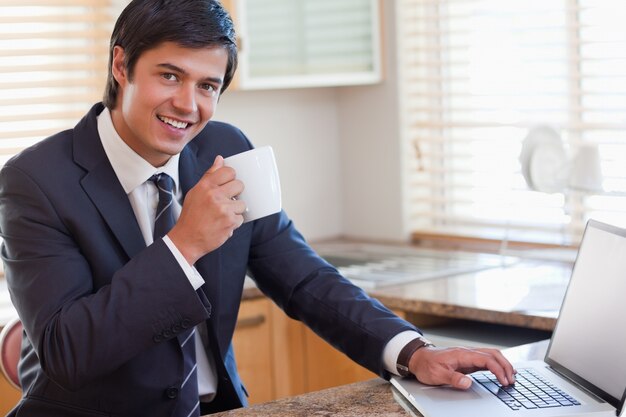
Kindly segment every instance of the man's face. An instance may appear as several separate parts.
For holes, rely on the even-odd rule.
[[[124,64],[124,50],[120,47],[115,48],[113,56],[113,75],[120,86],[115,109],[111,112],[115,128],[120,136],[132,149],[155,167],[165,164],[171,156],[180,153],[184,146],[196,136],[213,116],[226,70],[228,55],[226,49],[218,47],[195,49],[183,47],[171,42],[166,42],[157,47],[146,51],[137,60],[131,80]]]

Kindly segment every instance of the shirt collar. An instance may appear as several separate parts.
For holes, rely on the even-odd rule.
[[[178,192],[179,176],[178,166],[179,164],[179,154],[172,156],[164,166],[156,168],[149,163],[127,145],[121,138],[114,127],[109,109],[105,108],[98,116],[97,121],[98,132],[105,152],[118,178],[126,193],[129,194],[137,187],[145,182],[153,175],[159,173],[167,173],[174,181],[174,192]]]

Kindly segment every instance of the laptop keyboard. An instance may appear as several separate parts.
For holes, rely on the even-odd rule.
[[[556,407],[580,405],[578,401],[545,379],[535,371],[531,369],[518,369],[515,384],[508,386],[503,386],[498,382],[496,377],[489,371],[477,372],[471,375],[474,379],[497,397],[513,410],[526,409],[539,409],[543,408]]]

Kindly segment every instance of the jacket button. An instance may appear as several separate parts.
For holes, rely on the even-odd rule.
[[[167,339],[173,336],[173,334],[172,330],[168,329],[166,329],[161,332],[162,336]]]
[[[183,319],[181,325],[182,328],[185,329],[189,328],[191,325],[191,320],[187,319]]]
[[[165,391],[166,398],[173,399],[177,398],[179,390],[178,388],[174,387],[168,387]]]
[[[153,336],[153,341],[157,343],[161,342],[163,340],[163,336],[161,334],[157,334]]]

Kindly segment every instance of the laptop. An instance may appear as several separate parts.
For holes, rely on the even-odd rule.
[[[620,414],[625,400],[626,388],[626,329],[623,325],[626,309],[626,230],[592,220],[588,220],[559,316],[544,360],[513,363],[518,373],[513,387],[501,387],[491,372],[477,372],[471,375],[474,380],[471,389],[464,391],[445,386],[435,387],[421,384],[413,378],[392,377],[391,383],[403,397],[425,417],[439,417],[460,416],[466,417],[549,416],[614,416]]]

